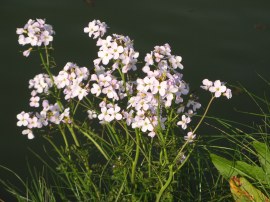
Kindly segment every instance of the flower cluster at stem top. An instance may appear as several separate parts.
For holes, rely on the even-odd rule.
[[[115,34],[104,37],[108,26],[104,23],[97,20],[88,23],[88,27],[84,28],[85,33],[97,40],[96,44],[99,49],[97,55],[99,56],[93,61],[94,65],[94,71],[91,75],[87,67],[80,67],[74,63],[68,62],[62,70],[57,75],[39,74],[29,81],[29,88],[32,89],[30,101],[30,106],[34,108],[42,108],[40,112],[22,112],[16,116],[18,120],[17,125],[27,127],[22,133],[30,139],[34,137],[34,130],[48,125],[64,123],[68,124],[72,123],[72,119],[69,106],[65,108],[63,102],[70,103],[71,99],[80,102],[94,98],[99,102],[96,108],[93,103],[87,107],[88,116],[90,120],[94,119],[98,120],[100,124],[106,124],[115,121],[125,124],[133,129],[138,129],[145,133],[151,137],[155,137],[159,131],[164,131],[167,127],[169,116],[168,112],[171,108],[175,110],[176,118],[181,120],[176,121],[175,124],[186,130],[191,121],[193,116],[201,106],[196,96],[189,96],[190,92],[189,85],[183,79],[183,74],[179,71],[183,69],[181,56],[173,55],[169,44],[165,44],[161,46],[155,46],[153,51],[146,54],[142,68],[137,67],[139,54],[134,48],[132,40],[127,36]],[[23,45],[30,43],[33,46],[47,46],[53,39],[51,35],[54,33],[51,26],[46,24],[43,20],[37,19],[37,21],[29,20],[25,27],[17,29],[17,33],[21,34],[19,38],[19,43]],[[214,82],[204,79],[202,88],[213,93],[215,97],[225,96],[231,99],[231,91],[223,83],[218,80]],[[58,89],[63,96],[62,100],[58,98],[57,102],[50,104],[47,98],[54,88]],[[184,138],[187,142],[192,142],[197,136],[190,130]],[[128,73],[131,71],[136,73],[137,69],[142,69],[138,77],[133,77],[134,73]],[[28,38],[23,35],[28,33]]]
[[[55,34],[55,33],[51,25],[45,24],[45,20],[39,19],[33,20],[31,18],[23,28],[17,28],[16,32],[19,36],[18,43],[23,46],[29,44],[32,46],[41,46],[43,45],[48,46],[50,42],[54,41],[53,40],[53,36],[51,35]],[[32,50],[32,47],[23,52],[24,57],[25,55],[27,58]]]

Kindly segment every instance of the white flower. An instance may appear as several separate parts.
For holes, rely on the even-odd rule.
[[[184,139],[188,142],[193,142],[196,137],[196,134],[191,133],[193,132],[188,132],[186,136],[184,136]]]
[[[203,88],[205,90],[207,90],[211,87],[213,86],[213,82],[207,79],[205,79],[201,82],[204,84],[200,87]]]
[[[153,65],[154,63],[152,53],[151,51],[151,54],[147,53],[145,59],[145,61],[148,67],[148,65]]]
[[[177,125],[181,125],[182,129],[184,129],[184,131],[187,127],[187,124],[191,122],[191,121],[190,117],[183,115],[182,116],[182,120],[178,122],[177,121]]]
[[[84,28],[84,32],[89,34],[89,38],[90,37],[94,34],[93,33],[98,31],[99,27],[100,26],[96,25],[96,21],[95,20],[91,22],[89,22],[88,27],[86,27]]]
[[[183,69],[183,65],[181,64],[182,58],[181,56],[173,56],[169,58],[169,62],[170,62],[174,70],[175,69],[178,67],[181,69]]]
[[[34,118],[30,118],[28,119],[28,123],[27,127],[30,128],[37,128],[38,126],[38,121],[37,117],[32,117]]]
[[[109,113],[107,107],[102,107],[101,110],[101,114],[98,115],[98,118],[102,123],[103,121],[108,122],[112,121],[111,115]]]
[[[97,118],[97,113],[93,110],[89,110],[87,111],[88,115],[88,118],[91,119]]]
[[[148,136],[152,138],[155,137],[156,133],[154,131],[150,131],[152,132],[148,133]]]
[[[122,119],[122,115],[119,113],[121,109],[119,106],[115,105],[113,105],[115,106],[107,110],[109,111],[107,111],[111,116],[112,121],[113,119],[120,120]]]
[[[32,130],[28,129],[24,130],[22,132],[23,135],[27,135],[28,139],[33,139],[34,137]]]
[[[32,48],[30,48],[24,51],[23,52],[23,56],[28,57],[30,54],[32,50]]]
[[[93,35],[94,40],[95,39],[99,37],[101,37],[105,34],[107,27],[107,25],[105,23],[98,20],[94,20],[91,22],[89,22],[88,27],[85,27],[84,30],[85,33],[89,33],[89,37],[91,37]]]
[[[53,41],[53,36],[51,36],[49,32],[45,30],[44,33],[43,31],[40,37],[40,40],[45,44],[43,45],[48,46],[51,41]]]
[[[107,65],[109,62],[113,57],[113,56],[109,51],[108,49],[104,49],[98,52],[98,57],[103,61],[101,62],[105,65]]]
[[[221,80],[217,80],[213,83],[215,84],[209,88],[209,91],[213,93],[215,93],[215,97],[220,97],[222,93],[224,93],[226,90],[226,86],[223,85],[220,81]]]
[[[156,94],[158,91],[160,95],[163,96],[165,95],[167,88],[167,83],[166,81],[162,81],[161,84],[159,81],[155,80],[153,83],[153,88],[152,93],[155,94]]]
[[[84,88],[78,87],[78,99],[81,100],[86,96],[88,95],[88,93],[86,89]]]
[[[30,106],[33,107],[39,107],[39,105],[40,97],[36,96],[35,97],[31,97],[30,100]]]
[[[142,125],[141,129],[144,133],[145,132],[148,130],[149,131],[153,131],[153,129],[154,129],[152,124],[150,120],[148,119],[150,118],[145,118],[145,119],[141,121],[141,125]]]
[[[22,112],[21,113],[17,115],[17,119],[20,121],[17,122],[17,126],[26,126],[30,123],[29,122],[30,117],[28,113],[25,113],[24,111]]]
[[[53,40],[53,36],[51,36],[55,33],[53,30],[51,25],[45,24],[45,20],[40,19],[32,20],[30,19],[24,27],[25,28],[17,28],[16,32],[19,36],[18,42],[22,45],[30,44],[32,46],[40,46],[43,44],[46,46]],[[26,50],[28,51],[24,51],[23,55],[27,57],[28,55],[29,57],[30,50]]]
[[[94,94],[96,94],[96,96],[99,96],[101,92],[101,89],[99,85],[95,83],[94,83],[91,89],[91,93]]]
[[[110,51],[113,56],[113,59],[117,60],[119,57],[119,56],[124,50],[122,46],[117,46],[119,45],[115,42],[111,43],[111,46]]]
[[[229,89],[227,88],[225,93],[222,94],[229,99],[233,96],[232,95],[231,89]]]

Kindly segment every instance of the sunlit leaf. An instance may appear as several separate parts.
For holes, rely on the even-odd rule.
[[[227,159],[214,154],[210,154],[210,156],[212,160],[213,163],[217,169],[224,178],[228,180],[233,176],[237,175],[238,173],[234,168],[234,163],[232,161],[228,160]]]
[[[238,177],[234,176],[230,179],[229,184],[230,182],[230,189],[233,196],[236,202],[269,202],[269,199],[260,191],[251,184],[248,180],[243,177]]]

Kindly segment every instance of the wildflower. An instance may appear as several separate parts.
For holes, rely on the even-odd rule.
[[[32,97],[30,99],[30,106],[33,107],[39,107],[39,105],[40,97],[36,96]]]
[[[144,133],[145,132],[148,130],[149,131],[153,131],[153,129],[154,129],[152,124],[150,120],[148,119],[150,118],[146,118],[143,120],[141,120],[141,125],[142,125],[141,129]]]
[[[91,89],[91,93],[97,95],[95,96],[99,96],[101,92],[101,88],[98,84],[94,83]]]
[[[33,133],[31,129],[25,129],[27,130],[23,130],[22,133],[23,135],[27,135],[28,140],[29,139],[33,139],[34,137]]]
[[[29,114],[24,112],[23,110],[21,113],[17,115],[17,119],[20,121],[17,122],[17,126],[27,126],[29,122],[29,118],[30,118]]]
[[[25,45],[29,44],[32,46],[42,46],[42,45],[46,46],[50,45],[48,44],[53,41],[53,34],[55,34],[55,33],[51,25],[45,24],[45,20],[39,19],[34,20],[30,19],[24,27],[25,28],[17,28],[16,32],[19,36],[18,40],[19,44],[24,46]],[[31,48],[29,49],[24,51],[23,54],[24,56],[28,57],[32,49]]]
[[[114,41],[111,45],[111,46],[110,50],[112,55],[113,55],[113,59],[116,60],[120,57],[119,56],[124,50],[122,46],[117,46],[119,45],[115,42]]]
[[[122,117],[121,113],[119,113],[121,109],[116,103],[114,106],[109,109],[108,108],[108,112],[111,116],[111,119],[121,120],[122,118]]]
[[[193,134],[193,132],[188,132],[186,136],[184,136],[184,139],[188,142],[190,143],[193,142],[196,137],[196,134]]]
[[[209,87],[209,91],[213,93],[215,93],[215,97],[220,97],[222,94],[223,93],[226,91],[226,86],[223,85],[220,81],[221,80],[217,80],[215,81],[213,86]]]
[[[37,128],[38,124],[38,120],[37,117],[33,117],[28,119],[28,123],[27,127],[31,129],[32,128]]]
[[[148,136],[152,138],[155,137],[156,133],[154,131],[150,131],[152,132],[148,133]]]
[[[111,117],[111,116],[108,111],[107,107],[105,106],[106,107],[102,107],[101,110],[101,114],[98,115],[98,119],[102,122],[101,123],[105,121],[105,122],[109,122],[113,120]]]
[[[84,28],[84,32],[89,34],[89,37],[92,37],[92,34],[94,39],[95,39],[99,37],[101,37],[106,33],[107,27],[106,23],[102,22],[98,20],[94,20],[91,22],[89,22],[88,27],[86,27]]]
[[[229,89],[227,88],[225,93],[221,94],[224,95],[226,97],[228,98],[226,99],[230,99],[232,96],[232,94],[231,89]]]
[[[211,86],[212,88],[213,82],[207,79],[205,79],[201,82],[204,84],[200,87],[203,88],[204,90],[208,90]]]
[[[23,52],[23,56],[28,57],[30,54],[32,50],[32,48],[30,48],[24,51]]]
[[[181,121],[177,122],[177,125],[181,125],[182,129],[186,130],[185,129],[187,128],[187,124],[191,122],[191,121],[190,117],[184,115],[183,114],[181,118],[183,119]]]
[[[87,111],[88,115],[88,118],[91,119],[97,118],[97,113],[93,110],[89,110]]]
[[[107,49],[104,49],[98,52],[98,56],[101,60],[104,65],[107,65],[109,62],[113,57],[114,56],[110,53],[109,49],[105,48]]]

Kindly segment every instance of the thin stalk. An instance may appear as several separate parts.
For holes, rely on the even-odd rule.
[[[105,158],[108,162],[109,158],[107,154],[106,153],[98,143],[86,132],[82,130],[78,127],[76,128],[80,130],[79,131],[89,139],[91,140],[91,141],[97,148]]]
[[[67,126],[72,136],[75,143],[75,145],[79,147],[80,145],[77,138],[72,126],[68,124],[67,125]]]
[[[113,141],[117,141],[118,145],[120,144],[120,140],[116,132],[114,126],[113,128],[110,124],[106,124],[106,128],[107,127],[109,132],[111,135],[111,137],[115,140]]]
[[[70,148],[69,147],[69,146],[65,133],[60,125],[58,127],[61,133],[64,140],[66,149]]]
[[[140,135],[138,130],[137,129],[135,130],[136,134],[136,151],[134,160],[132,166],[131,181],[132,184],[136,183],[135,182],[135,174],[136,168],[138,161],[139,156],[140,144]]]
[[[153,139],[151,139],[151,140],[148,156],[148,160],[149,158],[148,165],[148,176],[150,179],[151,175],[151,159],[152,153]]]
[[[209,110],[210,107],[212,103],[215,98],[213,95],[212,97],[208,104],[204,113],[199,122],[193,131],[193,135],[194,134],[201,124],[204,119],[206,115]]]
[[[173,172],[173,165],[169,165],[168,168],[169,166],[169,176],[166,182],[161,188],[158,194],[157,193],[156,202],[159,202],[164,192],[171,183],[173,178],[174,173]]]

